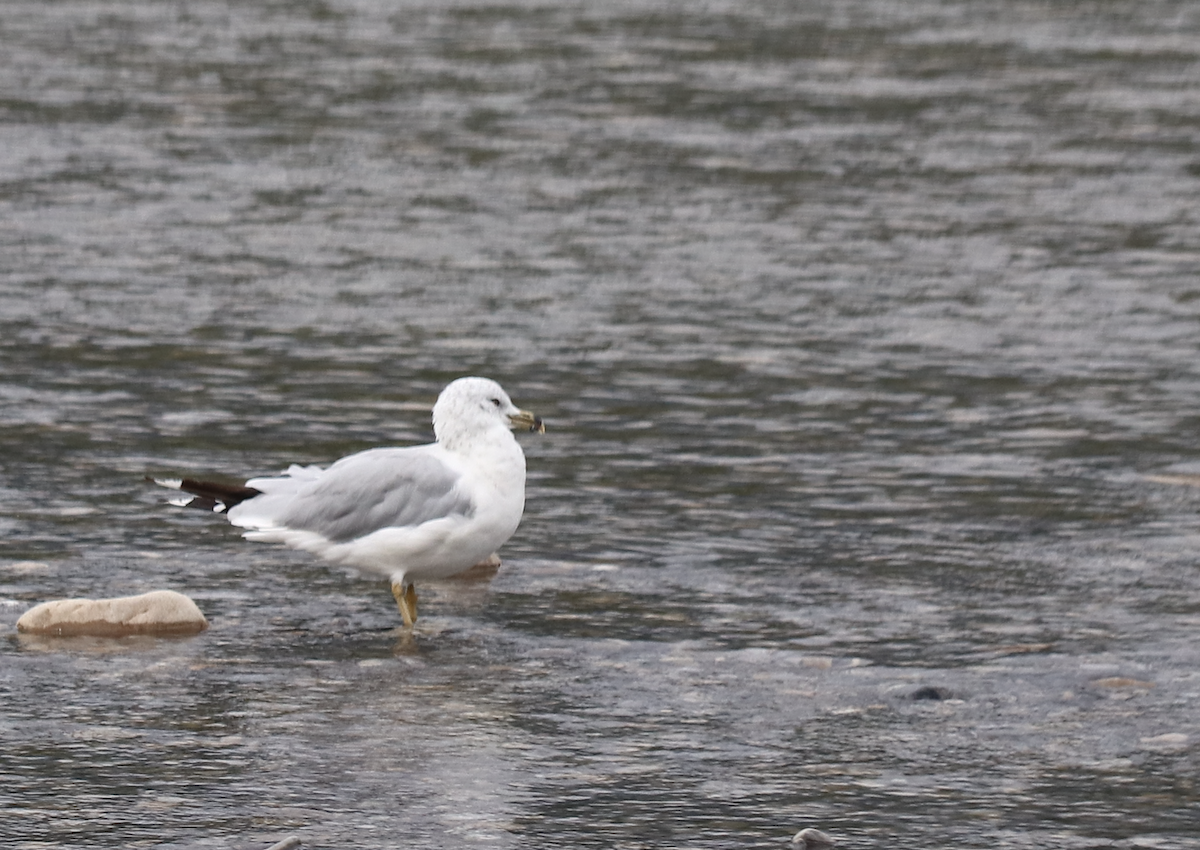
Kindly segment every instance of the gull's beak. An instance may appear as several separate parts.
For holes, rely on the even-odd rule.
[[[519,410],[515,413],[509,415],[511,426],[514,428],[524,429],[532,432],[545,433],[545,427],[543,421],[532,413],[524,410]]]

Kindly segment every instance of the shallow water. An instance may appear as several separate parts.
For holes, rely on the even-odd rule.
[[[1200,9],[1187,2],[1004,3],[958,2],[671,3],[81,2],[8,2],[0,19],[0,446],[0,837],[12,848],[255,848],[294,834],[309,848],[486,847],[781,847],[799,827],[817,825],[849,847],[1200,847],[1200,614],[1199,426]],[[531,468],[526,516],[497,575],[422,587],[422,623],[406,640],[386,587],[284,550],[247,544],[218,519],[171,510],[140,481],[148,471],[251,475],[429,436],[428,406],[451,377],[488,374],[548,421],[547,435],[522,435]],[[23,609],[51,597],[120,595],[165,587],[189,593],[212,620],[211,630],[190,640],[28,640],[12,627]]]

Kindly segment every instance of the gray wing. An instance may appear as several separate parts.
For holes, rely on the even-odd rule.
[[[336,543],[348,541],[387,527],[413,527],[435,519],[457,515],[470,516],[474,510],[473,501],[456,487],[460,475],[423,447],[374,449],[344,458],[333,465],[316,480],[300,489],[277,519],[279,525],[292,529],[313,531]]]

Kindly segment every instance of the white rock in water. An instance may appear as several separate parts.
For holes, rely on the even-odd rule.
[[[36,606],[23,614],[17,622],[18,631],[29,633],[62,636],[99,636],[114,637],[139,634],[150,635],[185,635],[199,633],[208,627],[208,622],[201,611],[189,597],[173,591],[159,590],[136,596],[94,600],[81,598],[49,601]]]
[[[818,850],[818,848],[831,848],[837,843],[832,837],[814,828],[806,828],[797,833],[791,840],[790,844],[798,850]]]

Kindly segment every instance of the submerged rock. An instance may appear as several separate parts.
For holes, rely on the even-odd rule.
[[[289,836],[288,837],[270,846],[265,850],[297,850],[302,847],[302,842],[297,836]]]
[[[1090,684],[1095,687],[1123,690],[1149,690],[1155,688],[1155,683],[1150,681],[1146,681],[1125,677],[1115,676],[1093,680]]]
[[[945,700],[950,699],[954,696],[948,689],[936,686],[924,686],[912,692],[908,697],[913,700]]]
[[[1189,747],[1189,736],[1184,733],[1166,733],[1155,736],[1139,738],[1143,748],[1162,752],[1173,752],[1185,750]]]
[[[500,557],[497,553],[493,553],[486,558],[463,572],[448,577],[449,580],[464,583],[486,582],[495,577],[502,562]]]
[[[824,848],[832,848],[837,842],[832,837],[821,831],[814,828],[805,828],[797,833],[790,841],[790,845],[797,850],[824,850]]]
[[[49,601],[36,606],[23,614],[17,622],[18,630],[26,633],[64,636],[91,636],[114,637],[130,635],[186,635],[199,633],[208,627],[208,622],[201,611],[189,597],[173,591],[159,590],[136,596],[94,600],[81,598]]]

